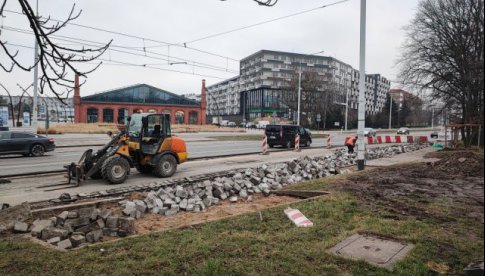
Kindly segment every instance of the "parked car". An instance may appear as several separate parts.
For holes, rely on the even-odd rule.
[[[253,122],[249,122],[246,124],[246,128],[250,128],[255,129],[256,128],[256,124],[253,123]]]
[[[398,129],[397,134],[400,135],[409,135],[410,133],[410,129],[406,127],[402,127]]]
[[[228,122],[227,126],[230,127],[236,127],[236,123],[234,122]]]
[[[259,121],[257,124],[257,128],[261,129],[265,129],[268,124],[269,126],[270,122],[268,121]]]
[[[300,135],[300,145],[303,146],[310,147],[312,142],[311,133],[304,128],[296,125],[267,125],[265,129],[265,135],[267,136],[268,142],[269,147],[273,148],[274,146],[279,145],[288,148],[294,147],[295,143],[295,137],[298,132]]]
[[[371,128],[364,128],[364,136],[367,137],[372,136],[372,137],[376,136],[376,132],[377,133],[375,129]]]
[[[35,156],[35,157],[44,155],[45,152],[53,151],[55,147],[54,139],[46,137],[32,133],[24,132],[4,131],[0,131],[0,155],[9,154],[21,154],[25,156]]]

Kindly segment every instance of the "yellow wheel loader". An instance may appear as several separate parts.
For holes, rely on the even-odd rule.
[[[164,114],[137,113],[127,118],[126,123],[120,128],[120,132],[116,136],[108,132],[112,139],[110,142],[96,152],[90,149],[85,152],[78,163],[74,163],[67,165],[69,184],[73,179],[78,186],[80,182],[88,178],[97,179],[103,178],[111,184],[119,184],[124,182],[130,173],[130,168],[135,168],[141,173],[151,173],[158,177],[171,177],[176,171],[177,165],[186,161],[188,157],[185,141],[183,139],[171,135],[170,115]]]

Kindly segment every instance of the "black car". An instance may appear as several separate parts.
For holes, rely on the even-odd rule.
[[[23,132],[4,131],[0,131],[0,155],[9,154],[21,154],[25,156],[42,156],[45,152],[52,151],[55,149],[54,139],[31,133]]]
[[[267,125],[265,129],[265,134],[267,137],[267,141],[270,148],[274,147],[276,145],[280,145],[285,147],[290,148],[294,147],[295,143],[295,137],[298,132],[300,135],[300,145],[308,147],[310,146],[312,142],[311,133],[304,128],[296,125]]]

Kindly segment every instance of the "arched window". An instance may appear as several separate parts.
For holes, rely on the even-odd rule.
[[[106,123],[113,123],[114,121],[114,114],[113,109],[107,108],[105,109],[103,109],[103,122]]]
[[[185,113],[182,111],[177,111],[175,114],[175,123],[178,124],[184,124],[185,120],[184,121]]]
[[[90,123],[97,123],[98,121],[98,109],[96,108],[88,108],[87,111],[87,122]]]
[[[198,113],[194,111],[191,111],[189,114],[189,124],[197,125],[198,123]]]
[[[148,109],[148,113],[157,113],[157,110],[152,108],[153,109]]]
[[[129,116],[129,112],[128,109],[124,108],[121,108],[118,110],[118,114],[117,123],[124,124],[125,124],[125,119]]]

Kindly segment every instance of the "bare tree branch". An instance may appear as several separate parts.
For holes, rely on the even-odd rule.
[[[0,40],[0,46],[4,53],[10,61],[10,64],[0,64],[1,69],[7,72],[11,72],[15,67],[25,71],[30,71],[38,64],[40,73],[40,94],[44,93],[44,89],[50,89],[59,100],[64,103],[65,99],[63,89],[73,89],[74,83],[73,79],[76,74],[82,77],[84,83],[87,76],[100,66],[101,62],[87,70],[80,70],[78,64],[94,61],[102,55],[109,48],[111,41],[102,47],[96,48],[91,48],[82,46],[78,47],[68,47],[62,46],[51,40],[51,36],[65,27],[72,21],[78,18],[81,14],[82,10],[76,11],[75,5],[73,5],[67,17],[64,21],[53,21],[49,17],[45,18],[37,16],[27,0],[17,0],[22,11],[28,21],[31,28],[35,36],[36,41],[39,46],[38,61],[29,64],[21,63],[17,56],[18,52],[13,53],[7,47],[7,41]],[[0,15],[1,15],[8,0],[4,0],[0,6]]]
[[[265,6],[273,6],[277,4],[278,0],[252,0],[254,1],[260,5]]]

